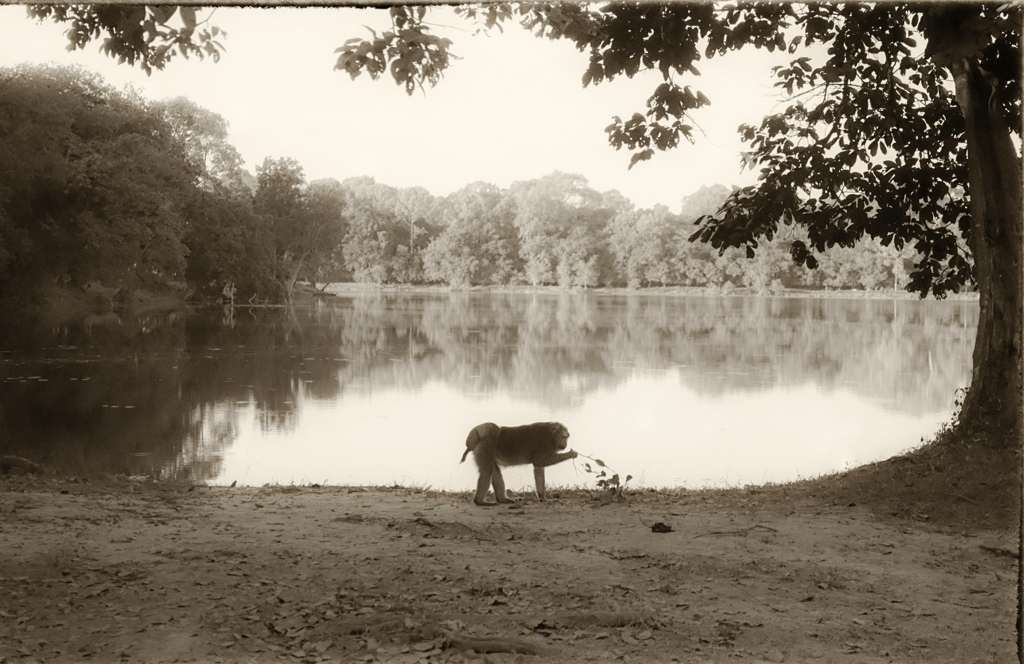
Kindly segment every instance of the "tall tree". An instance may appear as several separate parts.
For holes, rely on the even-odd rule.
[[[314,187],[312,199],[307,190],[302,167],[293,158],[268,158],[257,169],[257,188],[254,198],[254,211],[262,217],[267,233],[268,242],[264,250],[274,266],[275,278],[281,289],[280,297],[290,303],[296,282],[309,263],[325,246],[324,240],[333,233],[340,232],[340,202],[330,194],[326,186]]]
[[[637,288],[655,283],[665,285],[679,282],[675,269],[674,260],[683,248],[674,242],[681,221],[661,204],[651,210],[631,210],[619,212],[611,221],[609,242],[614,256],[617,273],[624,278],[629,288]]]
[[[377,184],[371,176],[346,179],[341,185],[346,193],[346,203],[348,226],[343,241],[342,255],[346,268],[357,282],[382,284],[393,281],[392,260],[396,253],[397,243],[395,237],[399,223],[394,210],[392,188]]]
[[[244,301],[254,297],[263,300],[278,298],[280,290],[275,278],[276,260],[264,249],[272,243],[269,227],[255,214],[252,204],[257,182],[243,167],[243,160],[235,148],[227,141],[228,123],[224,118],[183,96],[157,102],[154,106],[170,126],[172,134],[183,147],[195,183],[186,212],[186,229],[183,241],[188,250],[186,277],[191,287],[204,296],[222,297],[225,287],[234,288],[237,299]]]
[[[605,206],[601,194],[590,188],[585,178],[577,174],[555,172],[540,179],[514,183],[511,190],[517,204],[516,224],[520,238],[520,251],[527,281],[534,285],[558,283],[563,286],[593,286],[602,281],[611,265],[605,234],[607,223],[613,212]]]
[[[157,284],[179,279],[183,271],[186,251],[181,241],[185,224],[182,212],[193,184],[182,145],[176,140],[163,117],[138,96],[118,92],[96,75],[79,68],[44,66],[22,66],[0,71],[0,205],[0,282],[27,285],[45,278],[71,280],[81,284],[96,277],[115,285]]]
[[[228,122],[220,115],[207,109],[184,97],[178,97],[157,102],[154,107],[161,112],[171,127],[173,136],[183,144],[191,167],[202,187],[209,191],[218,185],[239,193],[248,187],[250,174],[243,169],[244,161],[235,147],[228,142]]]
[[[397,188],[377,182],[370,176],[348,178],[341,184],[349,199],[348,230],[345,241],[346,262],[356,280],[377,283],[415,283],[423,280],[423,252],[440,231],[438,224],[439,212],[437,200],[423,187]]]
[[[437,218],[439,213],[437,199],[422,187],[408,187],[398,190],[394,200],[396,220],[403,225],[403,239],[408,238],[403,244],[408,247],[410,256],[414,257],[418,279],[421,275],[422,260],[421,253],[435,236]]]
[[[222,298],[226,286],[235,287],[235,301],[250,301],[254,298],[263,301],[280,299],[281,288],[276,278],[276,265],[273,254],[266,249],[272,244],[267,224],[253,211],[252,195],[236,195],[221,188],[210,190],[200,188],[196,190],[187,210],[188,226],[183,240],[189,251],[186,272],[187,281],[200,295]]]
[[[515,201],[508,193],[489,183],[477,182],[466,186],[446,198],[443,205],[442,222],[444,229],[424,252],[425,277],[457,286],[466,286],[472,284],[508,284],[520,273],[519,241],[514,222],[516,215]]]
[[[314,284],[321,283],[326,285],[347,276],[342,255],[342,243],[348,224],[345,211],[346,205],[346,193],[340,182],[332,178],[314,180],[308,185],[306,193],[306,209],[310,225],[323,229],[307,258],[302,275]]]

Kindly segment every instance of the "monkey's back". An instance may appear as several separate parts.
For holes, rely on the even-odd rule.
[[[531,424],[512,427],[502,427],[497,433],[495,444],[496,457],[499,464],[504,465],[515,465],[532,463],[537,459],[559,449],[564,449],[565,445],[564,440],[555,435],[557,423],[540,422]]]

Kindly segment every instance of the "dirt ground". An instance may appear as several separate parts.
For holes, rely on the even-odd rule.
[[[1017,534],[1011,528],[933,523],[925,515],[895,516],[824,493],[788,489],[629,493],[628,502],[601,503],[590,491],[563,491],[556,502],[525,500],[512,507],[478,508],[465,496],[400,488],[288,487],[207,487],[112,478],[87,482],[49,476],[9,476],[0,481],[0,662],[318,662],[575,662],[613,660],[641,662],[1007,662],[1015,660]]]

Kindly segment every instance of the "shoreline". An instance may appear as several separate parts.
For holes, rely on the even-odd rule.
[[[234,304],[235,309],[283,308],[307,305],[319,299],[356,294],[398,294],[402,293],[457,294],[482,293],[567,296],[608,295],[650,297],[753,297],[788,299],[880,300],[895,301],[922,301],[917,295],[903,291],[805,290],[790,290],[768,295],[754,293],[744,288],[726,290],[703,287],[654,287],[639,289],[620,287],[605,287],[590,289],[566,289],[556,286],[473,286],[462,288],[438,285],[372,284],[349,282],[335,282],[320,290],[311,285],[301,284],[292,304]],[[19,307],[30,315],[36,315],[45,325],[58,325],[85,319],[97,322],[114,316],[155,314],[228,305],[216,300],[186,300],[181,292],[134,290],[130,302],[116,304],[113,300],[117,289],[104,289],[100,292],[85,293],[77,288],[47,287],[28,302],[20,303]],[[944,299],[951,302],[978,302],[978,293],[951,294]]]

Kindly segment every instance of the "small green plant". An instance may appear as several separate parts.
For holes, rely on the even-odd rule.
[[[590,463],[583,462],[583,467],[586,472],[595,475],[597,486],[602,490],[601,502],[605,504],[612,502],[626,502],[624,491],[625,485],[633,476],[627,474],[626,479],[620,482],[620,476],[603,461],[577,452],[578,456],[588,459],[594,463],[600,470],[593,468]],[[609,471],[614,474],[608,476]]]

